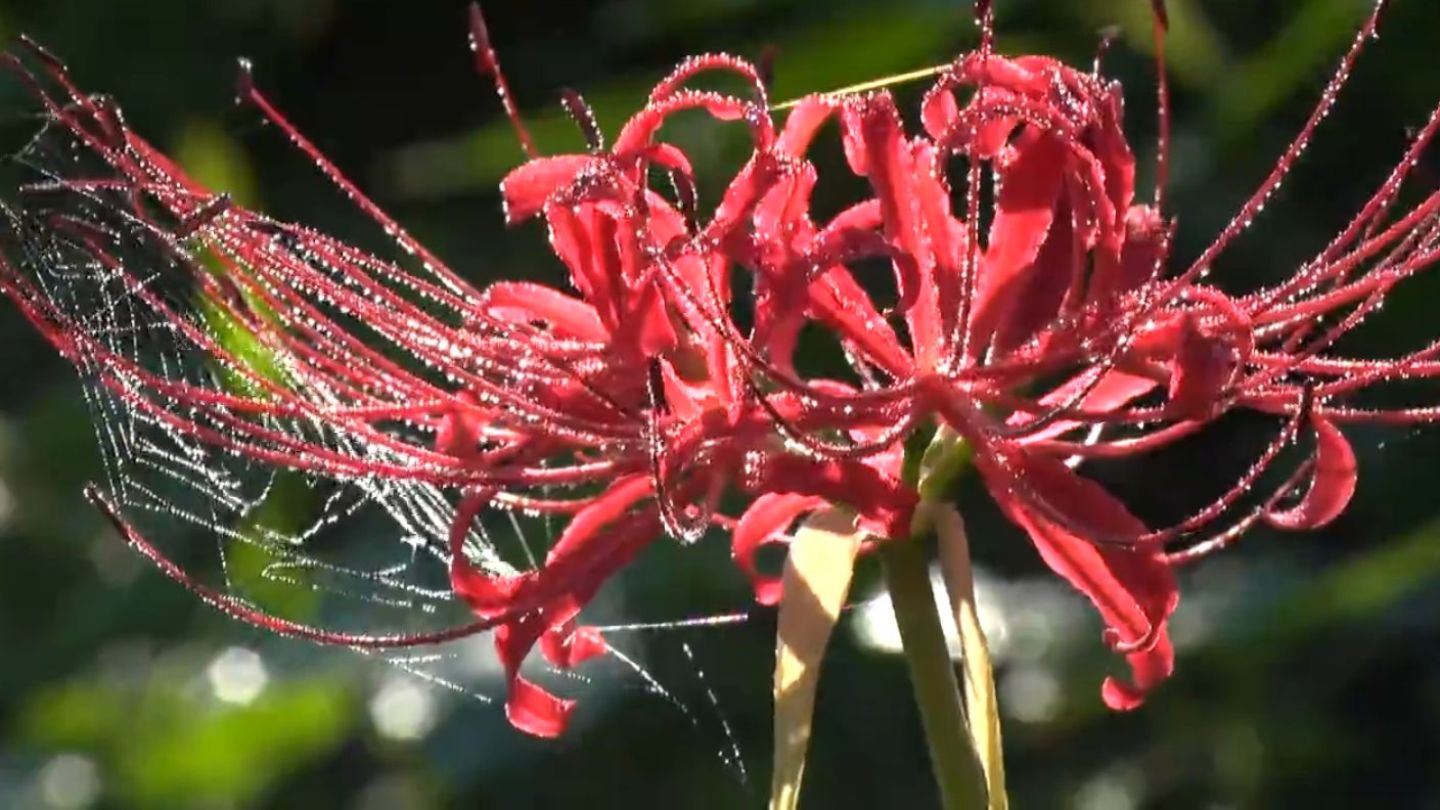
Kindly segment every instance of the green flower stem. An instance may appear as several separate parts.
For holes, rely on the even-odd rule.
[[[945,639],[932,586],[922,533],[908,538],[897,538],[881,544],[879,554],[908,664],[933,769],[945,810],[968,810],[986,807],[986,783],[981,764],[971,742],[956,674]]]

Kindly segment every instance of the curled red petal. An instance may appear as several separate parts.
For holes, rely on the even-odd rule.
[[[502,626],[495,631],[494,640],[496,651],[506,675],[507,693],[505,708],[507,718],[516,729],[537,737],[550,739],[558,737],[564,732],[575,701],[560,698],[519,675],[519,668],[529,650],[544,631],[543,624],[534,617],[529,617],[514,624]]]
[[[678,171],[694,182],[694,172],[691,162],[683,150],[669,143],[655,143],[640,151],[639,157],[648,160],[673,171]]]
[[[550,246],[570,271],[571,280],[577,290],[596,310],[603,324],[613,308],[613,295],[607,283],[605,264],[604,235],[601,223],[602,217],[593,205],[566,207],[555,205],[546,209]]]
[[[1117,711],[1128,711],[1139,707],[1149,692],[1173,674],[1174,664],[1174,650],[1168,635],[1162,635],[1150,649],[1128,654],[1126,658],[1131,670],[1132,682],[1128,683],[1116,677],[1107,677],[1102,685],[1102,699],[1106,706]]]
[[[804,514],[824,507],[826,503],[823,499],[804,495],[776,493],[767,493],[755,499],[738,520],[732,532],[732,555],[736,563],[751,579],[757,602],[764,605],[776,605],[781,595],[782,581],[779,576],[767,576],[759,573],[754,556],[763,544],[785,542],[785,531],[794,520]]]
[[[940,139],[950,130],[959,114],[959,108],[953,91],[946,88],[937,87],[926,94],[922,102],[921,113],[922,125],[932,139]]]
[[[906,313],[916,360],[924,367],[932,367],[945,350],[944,342],[951,330],[959,308],[962,268],[968,236],[966,227],[951,215],[950,190],[945,180],[941,157],[929,142],[917,138],[912,147],[915,175],[912,187],[933,264],[930,271],[920,274],[915,306]]]
[[[474,568],[463,549],[464,541],[475,518],[488,503],[490,493],[477,493],[464,498],[458,508],[451,525],[450,548],[451,557],[450,576],[452,591],[465,601],[475,615],[485,618],[499,616],[508,612],[521,589],[534,577],[531,573],[509,576],[491,575]]]
[[[1134,205],[1126,211],[1124,223],[1125,230],[1123,247],[1117,254],[1104,249],[1095,253],[1095,269],[1088,293],[1089,303],[1104,307],[1117,306],[1121,296],[1139,287],[1156,274],[1165,249],[1166,231],[1165,223],[1156,209],[1150,206]]]
[[[809,292],[816,317],[844,338],[850,341],[870,361],[897,378],[908,376],[913,369],[913,363],[890,324],[882,317],[867,293],[844,266],[836,264],[827,270],[810,285]]]
[[[1054,136],[1042,133],[1031,135],[1027,133],[1017,145],[1014,159],[1002,169],[1003,186],[996,200],[996,219],[990,231],[987,252],[991,272],[1000,272],[1002,280],[1018,272],[1034,260],[1054,217],[1055,201],[1065,179],[1066,149],[1063,142]]]
[[[771,121],[766,115],[758,114],[753,102],[709,91],[683,90],[651,102],[629,119],[618,134],[612,152],[618,156],[629,156],[643,151],[670,116],[687,110],[702,109],[718,121],[745,121],[750,124],[759,147],[768,147],[773,137]]]
[[[812,192],[819,176],[813,166],[807,163],[801,165],[767,191],[754,212],[753,223],[757,238],[762,242],[777,242],[783,244],[789,233],[805,226]]]
[[[493,577],[480,571],[468,562],[464,555],[455,555],[451,567],[451,588],[455,595],[465,601],[472,613],[484,619],[510,613],[510,608],[520,592],[534,577],[530,574],[519,574],[512,577]]]
[[[510,224],[521,222],[538,213],[552,194],[573,182],[577,176],[594,158],[582,155],[561,155],[532,160],[514,169],[502,180],[500,187],[506,222]]]
[[[784,176],[785,172],[771,156],[758,154],[745,164],[728,186],[715,210],[711,224],[707,228],[707,237],[719,241],[745,223],[747,218],[772,186]]]
[[[1124,135],[1123,126],[1123,105],[1118,91],[1111,91],[1098,100],[1096,105],[1099,121],[1090,129],[1090,144],[1101,165],[1106,195],[1117,217],[1123,216],[1131,209],[1134,196],[1135,158]],[[1117,220],[1117,236],[1123,236],[1125,223]]]
[[[1310,529],[1322,527],[1332,521],[1342,513],[1353,496],[1357,485],[1358,467],[1353,448],[1343,434],[1331,421],[1317,414],[1312,414],[1311,422],[1315,435],[1316,449],[1310,488],[1300,502],[1289,509],[1267,513],[1266,521],[1281,529]]]
[[[1066,402],[1085,388],[1090,387],[1089,392],[1079,401],[1079,406],[1085,410],[1101,412],[1120,408],[1151,392],[1158,385],[1154,380],[1120,371],[1109,371],[1104,374],[1099,381],[1091,386],[1091,374],[1082,372],[1070,378],[1040,399],[1041,404],[1052,406]],[[1029,435],[1026,441],[1051,439],[1082,426],[1083,422],[1061,419]],[[1013,425],[1020,425],[1034,418],[1028,414],[1017,414],[1008,421]]]
[[[825,123],[838,107],[834,99],[820,95],[813,95],[804,98],[788,113],[784,127],[776,143],[777,152],[796,158],[801,157],[808,149],[820,127]]]
[[[563,734],[575,704],[574,700],[560,698],[525,679],[517,676],[509,684],[505,708],[506,717],[517,730],[545,739],[556,739]]]
[[[472,455],[476,452],[487,415],[477,404],[473,396],[463,393],[447,412],[442,415],[437,426],[434,445],[436,450],[457,457],[464,458]]]
[[[638,294],[631,290],[616,336],[617,349],[622,352],[632,352],[638,357],[655,357],[663,355],[677,344],[678,338],[658,285],[650,280],[642,280]]]

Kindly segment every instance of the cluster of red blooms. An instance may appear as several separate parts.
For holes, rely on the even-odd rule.
[[[1360,360],[1337,355],[1332,345],[1378,307],[1395,284],[1433,264],[1440,246],[1440,193],[1394,213],[1401,185],[1440,124],[1438,113],[1348,227],[1282,283],[1237,298],[1201,281],[1207,269],[1245,228],[1296,161],[1377,25],[1378,5],[1301,133],[1235,219],[1187,269],[1169,267],[1170,223],[1158,200],[1139,201],[1117,84],[1042,56],[1004,57],[992,51],[988,9],[981,48],[958,58],[925,96],[915,132],[886,91],[805,97],[777,125],[757,69],[728,55],[693,57],[664,79],[606,149],[578,96],[566,97],[592,144],[589,153],[531,158],[501,184],[509,223],[541,217],[573,290],[502,281],[476,291],[420,247],[345,180],[247,80],[241,92],[425,265],[409,272],[314,231],[242,209],[199,185],[125,126],[109,102],[74,90],[59,64],[41,55],[52,90],[29,78],[50,119],[108,167],[106,176],[58,179],[69,190],[120,187],[169,218],[162,230],[204,297],[285,361],[290,383],[267,379],[115,259],[106,234],[54,215],[43,224],[132,285],[130,291],[201,351],[250,379],[244,393],[169,377],[115,350],[46,294],[22,261],[0,264],[0,286],[65,355],[170,429],[263,462],[345,480],[375,477],[425,481],[457,494],[451,542],[451,585],[479,618],[467,627],[420,637],[359,637],[301,627],[190,582],[218,607],[285,633],[360,645],[428,643],[490,628],[510,681],[508,716],[535,735],[559,734],[572,704],[517,676],[532,647],[566,668],[605,650],[605,640],[576,621],[599,587],[650,543],[666,535],[693,541],[713,525],[729,529],[737,564],[752,577],[761,602],[776,601],[780,584],[756,571],[755,552],[813,509],[841,503],[876,541],[906,535],[918,494],[900,479],[904,440],[941,424],[964,441],[1001,511],[1027,532],[1046,563],[1094,602],[1132,676],[1106,681],[1102,696],[1112,708],[1134,707],[1174,666],[1166,624],[1178,600],[1174,566],[1224,545],[1258,522],[1290,530],[1320,526],[1340,514],[1355,489],[1356,460],[1339,424],[1435,421],[1436,410],[1352,408],[1345,397],[1391,380],[1440,375],[1440,341],[1403,356]],[[1150,529],[1075,467],[1084,459],[1137,456],[1194,433],[1235,408],[1275,415],[1278,433],[1235,485],[1177,525]],[[483,570],[464,552],[473,519],[489,508],[526,508],[571,516],[542,566],[510,577]],[[753,150],[709,212],[698,211],[695,174],[684,152],[658,137],[668,117],[692,109],[747,128]],[[818,168],[807,156],[823,125],[835,122],[850,171],[868,180],[870,195],[823,222],[810,214]],[[795,357],[799,333],[813,324],[839,341],[855,372],[849,381],[816,378]],[[892,269],[899,301],[881,307],[858,262],[879,259]],[[738,76],[750,89],[738,95],[689,88],[692,78],[715,70]],[[476,54],[512,106],[476,15]],[[116,523],[174,577],[180,573],[110,506]],[[341,444],[282,426],[292,417],[357,440]],[[1298,455],[1293,472],[1256,493],[1272,464]],[[749,498],[742,515],[722,515],[722,498],[738,491]],[[655,174],[668,175],[673,189],[652,189]]]

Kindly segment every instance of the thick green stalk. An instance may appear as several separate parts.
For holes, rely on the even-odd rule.
[[[987,806],[985,776],[969,735],[958,682],[942,628],[930,576],[927,556],[921,535],[917,537],[897,538],[880,545],[880,555],[888,589],[908,664],[933,769],[945,810],[970,810]]]

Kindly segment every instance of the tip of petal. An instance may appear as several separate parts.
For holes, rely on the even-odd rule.
[[[523,221],[540,212],[552,194],[571,183],[590,160],[587,155],[563,155],[532,160],[514,169],[501,181],[500,188],[506,224],[514,224]]]
[[[569,716],[574,707],[574,701],[559,698],[532,683],[518,677],[512,682],[505,709],[507,718],[516,729],[539,738],[554,739],[563,734],[568,724]]]
[[[1114,677],[1107,677],[1102,686],[1102,699],[1106,706],[1115,711],[1132,711],[1143,704],[1146,693]]]
[[[1101,697],[1106,706],[1115,711],[1130,711],[1142,705],[1150,692],[1174,673],[1174,650],[1167,634],[1162,631],[1151,648],[1143,652],[1132,653],[1126,657],[1131,670],[1132,682],[1126,682],[1116,677],[1107,677],[1102,686]]]

